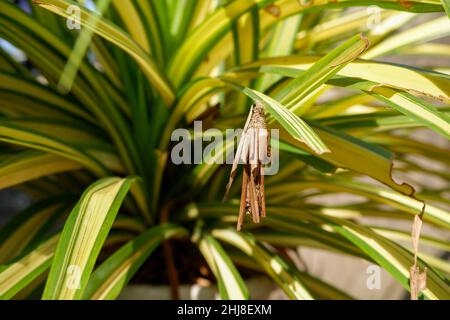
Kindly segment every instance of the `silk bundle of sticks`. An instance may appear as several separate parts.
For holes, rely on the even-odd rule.
[[[237,230],[241,230],[246,213],[251,215],[253,222],[259,223],[261,217],[265,217],[266,213],[265,201],[264,178],[264,166],[270,162],[270,137],[265,120],[264,108],[260,103],[256,102],[252,107],[243,131],[235,156],[226,190],[225,198],[227,198],[232,183],[237,172],[238,164],[243,164],[243,170],[241,199],[239,215],[237,225]]]

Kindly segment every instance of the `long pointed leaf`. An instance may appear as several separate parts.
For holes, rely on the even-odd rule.
[[[262,103],[274,117],[291,135],[295,139],[305,143],[315,152],[319,154],[329,152],[329,150],[316,133],[304,121],[278,102],[265,94],[258,92],[248,88],[245,88],[243,92],[249,96],[249,97]]]
[[[56,247],[59,235],[56,235],[39,246],[34,250],[25,256],[4,268],[0,272],[0,300],[10,299],[47,270],[50,266]]]
[[[84,299],[93,299],[97,300],[110,299],[115,299],[120,293],[122,289],[128,282],[149,256],[163,240],[175,236],[185,235],[186,231],[180,227],[173,225],[161,225],[152,228],[146,231],[136,238],[125,244],[99,266],[93,273],[89,281],[84,294]]]
[[[85,192],[71,213],[65,225],[61,235],[43,295],[43,299],[81,299],[99,252],[112,224],[121,204],[124,199],[132,181],[131,179],[109,178],[104,178],[90,186]]]
[[[202,237],[199,243],[199,247],[208,264],[213,272],[218,282],[219,291],[222,299],[241,300],[249,298],[249,293],[245,283],[231,260],[222,247],[214,238],[208,235]]]
[[[252,236],[229,229],[216,229],[212,231],[212,235],[222,241],[228,243],[242,251],[247,255],[256,260],[264,269],[278,284],[291,299],[312,299],[312,297],[300,280],[286,263],[280,256],[271,253],[255,241]]]

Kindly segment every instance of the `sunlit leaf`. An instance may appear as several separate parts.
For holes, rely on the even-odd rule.
[[[101,247],[107,235],[122,202],[131,184],[131,179],[105,178],[93,184],[86,190],[68,218],[61,235],[43,295],[43,299],[81,299]]]

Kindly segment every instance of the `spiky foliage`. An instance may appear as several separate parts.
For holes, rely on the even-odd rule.
[[[114,299],[162,242],[170,271],[175,271],[168,239],[175,236],[197,245],[218,283],[222,298],[250,298],[240,271],[243,266],[268,275],[293,299],[348,298],[347,294],[296,268],[284,251],[298,246],[318,248],[362,258],[380,265],[409,291],[411,265],[419,268],[412,292],[428,299],[449,299],[449,263],[439,258],[415,252],[421,222],[443,229],[450,228],[450,215],[445,209],[444,188],[432,188],[424,181],[415,181],[415,187],[392,179],[393,158],[403,179],[411,172],[440,177],[448,183],[449,150],[412,137],[418,128],[450,138],[448,108],[450,85],[447,66],[439,63],[450,56],[448,44],[429,41],[449,36],[448,2],[435,0],[394,1],[303,1],[293,0],[183,1],[119,0],[98,2],[105,10],[102,17],[82,5],[86,1],[50,0],[20,1],[26,12],[10,1],[0,0],[0,37],[25,53],[25,63],[18,63],[7,50],[0,49],[0,187],[21,189],[33,196],[35,202],[2,230],[0,238],[0,298],[22,298],[41,286],[44,299]],[[246,223],[243,231],[236,231],[241,182],[234,183],[227,201],[221,202],[231,167],[208,163],[177,166],[170,161],[172,131],[177,128],[192,129],[194,120],[202,119],[205,126],[219,129],[242,128],[254,99],[264,106],[269,127],[280,129],[280,173],[265,178],[267,216],[258,224]],[[369,220],[374,217],[414,222],[413,248],[407,231],[370,226]],[[343,193],[359,195],[365,200],[342,205],[314,202],[315,197]],[[69,5],[81,5],[81,32],[66,28]],[[406,57],[437,57],[429,68],[405,65]],[[449,251],[448,241],[423,236],[421,244]],[[426,289],[421,282],[420,271],[427,267]],[[384,63],[382,57],[393,57],[403,64]],[[110,254],[106,260],[95,265],[101,252]],[[111,248],[120,248],[111,255]]]

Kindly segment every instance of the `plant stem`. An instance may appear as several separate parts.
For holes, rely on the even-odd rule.
[[[168,278],[170,286],[171,292],[171,296],[172,300],[180,300],[179,293],[179,283],[178,274],[175,263],[174,258],[172,247],[169,240],[163,242],[162,247],[163,245],[163,252],[167,268]],[[169,213],[173,203],[169,201],[162,207],[160,220],[163,224],[169,222]]]
[[[171,296],[172,300],[178,300],[180,299],[179,294],[179,285],[178,274],[174,260],[173,252],[172,247],[169,241],[165,241],[162,245],[163,245],[163,249],[165,261],[166,263],[169,281],[171,292]]]

